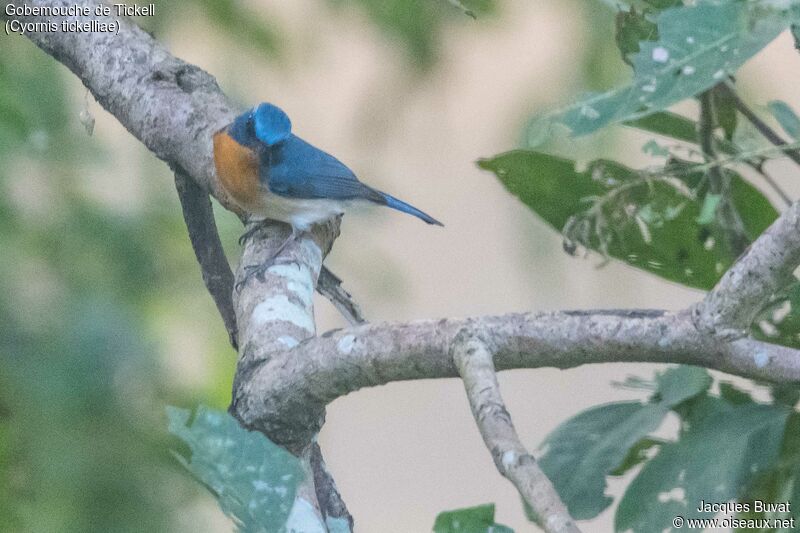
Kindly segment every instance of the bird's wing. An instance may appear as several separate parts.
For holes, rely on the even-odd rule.
[[[320,198],[344,200],[361,198],[377,202],[383,202],[383,196],[359,181],[350,169],[334,157],[302,140],[294,135],[290,135],[285,141],[262,154],[262,181],[266,181],[270,191],[276,194],[293,198],[315,199]]]

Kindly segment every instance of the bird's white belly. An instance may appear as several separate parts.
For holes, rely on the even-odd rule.
[[[277,195],[265,189],[261,196],[261,208],[257,214],[262,215],[267,218],[288,223],[299,230],[306,231],[310,229],[312,225],[323,222],[343,213],[349,202],[345,201],[325,199],[309,199],[289,198]]]

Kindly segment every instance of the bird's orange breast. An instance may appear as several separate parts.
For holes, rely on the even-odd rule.
[[[241,145],[228,135],[226,130],[222,130],[214,134],[213,140],[214,158],[217,175],[221,185],[237,204],[246,210],[253,212],[258,211],[261,205],[260,196],[259,163],[257,154],[251,150]]]

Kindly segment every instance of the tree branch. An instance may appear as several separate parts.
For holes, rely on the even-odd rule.
[[[101,106],[116,117],[124,127],[158,157],[174,168],[182,168],[205,191],[214,195],[226,209],[240,213],[221,188],[215,177],[211,144],[212,133],[230,122],[237,114],[211,75],[199,68],[174,57],[162,46],[139,27],[125,20],[95,15],[97,0],[27,0],[3,3],[18,6],[58,6],[77,5],[89,8],[92,14],[87,17],[55,17],[59,22],[63,20],[85,23],[95,20],[106,23],[116,19],[120,24],[118,33],[92,32],[31,32],[24,34],[39,47],[69,68],[83,83]],[[25,22],[41,22],[48,17],[31,16],[13,17]],[[0,21],[8,18],[3,8],[0,12]]]
[[[347,320],[351,326],[362,324],[366,322],[360,307],[353,299],[351,295],[342,286],[342,280],[339,278],[323,264],[317,283],[316,290],[330,301],[334,306]]]
[[[329,528],[334,531],[345,531],[352,530],[354,523],[353,519],[346,507],[340,495],[333,478],[329,472],[322,456],[320,447],[317,443],[313,443],[311,449],[311,456],[310,461],[312,469],[317,498],[326,524],[330,524],[331,520],[339,520],[345,522],[348,529],[338,528],[339,529]]]
[[[287,449],[299,456],[311,443],[313,435],[301,441],[291,438],[285,439],[262,425],[253,414],[262,399],[253,395],[265,393],[253,371],[295,346],[314,337],[316,328],[314,320],[313,293],[323,260],[338,232],[339,223],[333,222],[326,226],[317,226],[312,234],[304,233],[302,238],[288,245],[280,261],[270,267],[261,278],[251,277],[238,293],[234,292],[234,306],[239,327],[240,351],[234,383],[230,411],[246,427],[264,432],[272,440],[286,445]],[[237,284],[246,274],[246,266],[262,264],[270,259],[274,251],[291,233],[287,224],[258,229],[259,238],[249,239],[246,243],[236,277]],[[324,417],[324,408],[316,413],[315,427],[321,427]],[[291,365],[297,361],[286,361]]]
[[[238,332],[232,298],[233,274],[224,252],[216,226],[211,203],[208,195],[181,170],[177,169],[175,173],[175,183],[192,246],[201,269],[202,277],[205,285],[212,297],[222,318],[229,336],[230,344],[238,350]]]
[[[290,350],[274,351],[255,342],[251,345],[259,354],[252,357],[259,362],[248,369],[246,423],[264,431],[278,442],[291,448],[311,440],[321,427],[325,405],[337,398],[363,388],[404,380],[459,377],[452,355],[452,342],[463,329],[486,341],[495,355],[494,362],[498,370],[549,367],[565,369],[586,364],[617,362],[675,363],[706,367],[754,379],[783,383],[800,383],[800,351],[747,338],[727,343],[696,329],[689,312],[631,311],[590,311],[513,314],[463,319],[448,319],[402,323],[376,323],[331,332],[307,340]]]
[[[776,146],[781,147],[787,146],[788,143],[775,131],[755,114],[739,96],[729,82],[717,84],[716,89],[724,92],[731,100],[734,104],[736,108],[769,142]],[[797,164],[800,165],[800,151],[793,149],[787,149],[784,153]]]
[[[787,383],[800,383],[800,351],[740,337],[762,305],[789,279],[800,258],[800,204],[795,203],[759,238],[700,305],[690,312],[636,311],[557,312],[391,324],[366,324],[316,337],[312,296],[322,271],[322,261],[339,232],[336,220],[291,244],[261,280],[251,279],[232,300],[239,331],[240,356],[235,377],[231,412],[246,426],[260,431],[297,454],[312,477],[299,493],[323,517],[341,502],[332,483],[315,484],[321,471],[314,468],[314,438],[323,422],[327,402],[358,389],[399,380],[459,377],[453,355],[458,334],[482,339],[498,370],[550,366],[560,368],[603,362],[668,362],[704,366],[750,378]],[[210,74],[175,58],[137,26],[121,20],[119,33],[27,33],[28,38],[76,73],[101,105],[160,158],[194,180],[201,189],[215,196],[225,208],[238,212],[217,183],[212,162],[211,135],[236,115]],[[236,278],[241,279],[243,266],[264,262],[288,234],[288,227],[273,223],[246,244]],[[26,0],[27,5],[86,5],[94,13],[97,0]],[[346,509],[330,516],[347,518]],[[103,17],[80,17],[80,23]],[[38,22],[32,15],[25,22]]]
[[[9,2],[3,4],[37,6],[77,5],[89,8],[91,15],[86,17],[54,17],[59,20],[77,21],[83,24],[95,20],[106,22],[119,21],[119,33],[87,32],[28,32],[24,35],[55,59],[68,67],[83,83],[101,106],[117,118],[127,130],[174,170],[181,170],[205,192],[215,197],[223,207],[244,218],[244,214],[228,197],[217,181],[213,161],[212,134],[229,123],[239,113],[222,92],[213,76],[201,69],[173,56],[147,33],[127,20],[95,15],[98,0],[28,0]],[[349,321],[363,319],[349,294],[333,281],[336,277],[326,269],[320,293],[330,299]],[[25,22],[41,22],[45,17],[29,16],[13,17]],[[0,9],[0,21],[8,18],[5,9]]]
[[[538,518],[538,522],[547,533],[581,533],[552,484],[538,465],[535,459],[521,443],[501,395],[491,353],[487,345],[479,339],[469,335],[465,330],[455,338],[453,349],[453,358],[465,386],[472,412],[484,441],[491,454],[498,471],[513,483]]]
[[[65,20],[85,24],[95,20],[107,23],[113,21],[120,25],[117,33],[89,32],[27,32],[26,37],[71,70],[84,84],[103,107],[117,118],[127,130],[176,172],[176,181],[187,218],[187,225],[207,283],[230,334],[236,329],[230,322],[230,309],[225,292],[231,278],[226,273],[213,219],[198,191],[190,189],[188,177],[203,191],[216,197],[223,206],[242,217],[244,213],[231,202],[216,180],[212,151],[212,134],[232,120],[237,113],[220,90],[214,78],[201,69],[176,58],[139,27],[126,20],[96,15],[97,0],[27,0],[23,2],[4,2],[18,6],[63,6],[76,5],[87,8],[92,15],[76,17],[51,17],[59,23]],[[310,256],[312,275],[301,280],[314,279],[310,286],[312,296],[322,258],[321,249],[328,251],[338,231],[338,220],[317,233],[317,239],[305,239],[288,248],[280,259],[296,257],[317,248]],[[262,286],[261,300],[267,307],[255,308],[257,321],[272,312],[270,286]],[[312,485],[304,488],[307,504],[318,507],[319,490],[329,490],[335,487],[331,482],[321,489]],[[306,447],[298,452],[309,473],[313,472],[310,449]],[[252,330],[264,324],[251,322],[248,315],[241,338],[247,340]],[[269,248],[274,242],[251,242],[249,250]],[[14,16],[24,22],[42,22],[43,16]],[[242,349],[239,367],[247,367],[247,351]],[[274,339],[285,350],[287,336],[279,336]],[[283,226],[275,223],[267,232],[283,232]],[[251,289],[244,305],[258,299]],[[343,504],[337,495],[327,495],[327,499]],[[0,21],[9,18],[4,7],[0,12]],[[240,309],[233,304],[238,316],[237,324],[242,325]],[[243,261],[254,255],[246,248]],[[211,242],[200,243],[198,239],[209,238]],[[350,300],[339,293],[340,301]],[[287,317],[287,323],[298,317]]]

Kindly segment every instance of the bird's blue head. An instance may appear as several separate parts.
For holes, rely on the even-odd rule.
[[[232,138],[244,146],[253,147],[263,144],[269,147],[273,146],[288,138],[291,133],[291,121],[284,111],[272,104],[263,103],[238,116],[233,122],[228,130]]]

